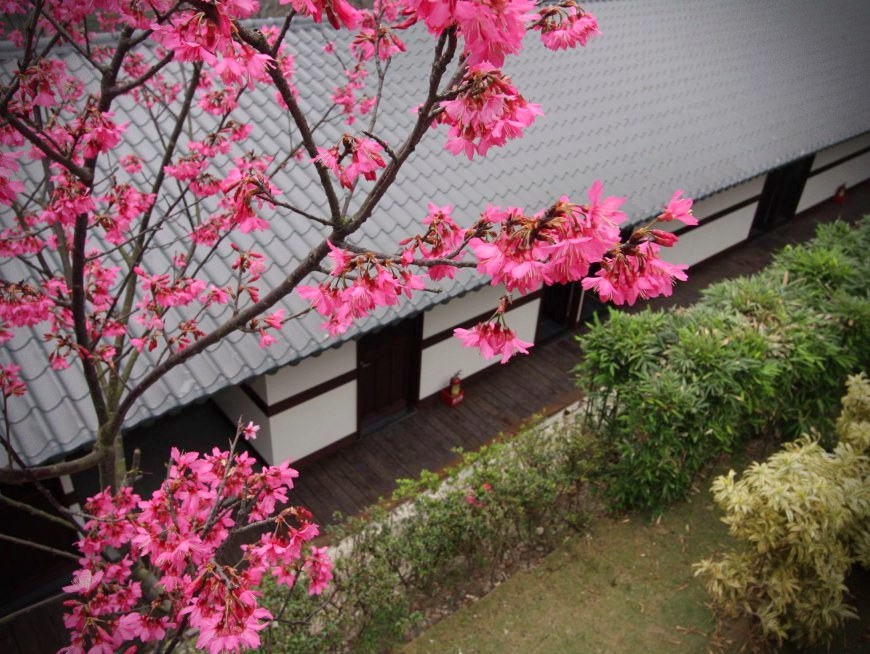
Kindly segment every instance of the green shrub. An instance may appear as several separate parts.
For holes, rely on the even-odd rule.
[[[802,246],[789,246],[775,256],[772,265],[757,275],[713,284],[703,292],[701,301],[689,308],[666,312],[643,311],[632,315],[611,310],[609,319],[579,338],[584,360],[575,370],[578,385],[586,391],[588,423],[601,439],[608,494],[617,508],[660,509],[687,492],[697,471],[713,458],[756,436],[787,440],[814,429],[830,434],[839,389],[849,373],[870,363],[870,256],[870,220],[866,219],[855,229],[838,222],[820,227],[817,238]]]
[[[753,463],[737,482],[734,471],[713,481],[712,489],[717,504],[725,511],[730,533],[739,541],[738,547],[718,558],[705,560],[696,565],[696,574],[703,576],[716,605],[726,614],[751,616],[765,637],[781,642],[790,638],[803,645],[823,640],[846,619],[856,617],[853,609],[844,602],[846,575],[854,562],[868,563],[868,523],[870,519],[870,384],[862,377],[852,377],[838,427],[839,443],[831,454],[811,437],[802,437],[762,463]]]
[[[326,598],[309,598],[272,586],[264,588],[268,606],[281,620],[264,636],[267,650],[285,652],[382,652],[399,642],[420,619],[422,611],[434,602],[448,605],[462,598],[471,581],[477,585],[492,583],[494,574],[528,552],[541,552],[552,548],[567,531],[583,526],[582,491],[587,476],[597,464],[592,449],[593,441],[577,428],[570,425],[560,429],[530,428],[513,437],[464,455],[460,464],[441,477],[425,470],[418,479],[398,480],[394,500],[404,503],[395,511],[383,506],[375,507],[364,517],[347,520],[331,531],[331,542],[340,543],[331,595]]]

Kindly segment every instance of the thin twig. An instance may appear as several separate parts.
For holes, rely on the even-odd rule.
[[[78,530],[69,522],[49,513],[24,502],[21,502],[10,498],[5,495],[0,494],[0,502],[17,509],[30,513],[30,514],[71,530],[76,531]]]
[[[78,562],[80,557],[72,553],[57,549],[31,541],[0,533],[0,540],[2,540],[40,550]]]

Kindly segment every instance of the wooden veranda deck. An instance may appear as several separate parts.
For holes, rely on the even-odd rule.
[[[464,384],[465,401],[452,409],[432,398],[422,402],[412,414],[376,432],[365,435],[359,440],[331,455],[301,467],[294,501],[308,506],[321,523],[328,523],[334,510],[352,516],[392,491],[395,479],[401,477],[416,477],[422,469],[439,470],[456,459],[455,448],[473,450],[490,441],[501,432],[514,430],[535,413],[548,414],[557,411],[579,396],[568,371],[576,364],[578,348],[572,337],[563,337],[538,349],[534,356],[519,357]]]
[[[580,391],[574,387],[570,370],[581,360],[574,334],[568,334],[535,348],[533,356],[517,357],[505,366],[493,366],[482,375],[465,383],[465,402],[452,409],[432,400],[420,403],[412,414],[330,455],[302,466],[293,502],[308,506],[321,524],[329,523],[335,510],[350,516],[391,494],[396,478],[417,476],[424,469],[438,471],[458,459],[454,449],[474,450],[502,433],[516,430],[534,414],[553,414],[580,397]],[[813,236],[816,224],[841,217],[851,221],[870,211],[870,181],[850,190],[844,206],[826,202],[774,231],[742,244],[692,268],[689,282],[679,285],[672,296],[649,303],[654,309],[689,304],[698,299],[701,289],[715,281],[756,272],[768,264],[772,253],[787,244],[803,241]],[[163,422],[138,431],[131,440],[148,444],[150,456],[165,461],[174,433],[194,434],[200,448],[222,443],[232,428],[211,405],[195,405]],[[0,624],[0,651],[4,654],[48,654],[65,645],[59,601],[19,615],[14,621]]]

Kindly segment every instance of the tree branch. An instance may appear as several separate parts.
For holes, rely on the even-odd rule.
[[[272,47],[271,57],[276,58],[284,39],[290,27],[292,21],[296,14],[296,9],[291,9],[286,16],[278,36]]]
[[[170,52],[140,77],[120,85],[115,85],[109,92],[113,98],[124,94],[144,84],[173,60],[174,56],[174,52]]]
[[[18,501],[10,498],[4,495],[0,494],[0,503],[2,503],[53,523],[74,531],[78,531],[76,527],[67,521],[52,514],[37,508],[27,503]]]
[[[278,207],[284,208],[315,222],[327,226],[331,225],[330,221],[327,220],[300,209],[290,204],[278,201],[270,195],[265,199],[272,204]]]
[[[65,27],[60,23],[47,11],[41,13],[63,37],[72,48],[84,59],[96,69],[96,71],[102,74],[105,73],[105,69],[92,59],[89,52],[82,49],[71,34],[67,31]]]
[[[93,184],[94,177],[93,172],[84,167],[77,164],[70,158],[65,156],[55,149],[18,117],[8,112],[6,108],[0,107],[0,115],[23,136],[45,154],[49,158],[74,174],[84,185],[89,186]]]
[[[269,74],[282,98],[287,105],[301,136],[305,149],[313,160],[317,155],[317,148],[311,131],[304,114],[299,107],[288,83],[277,66],[273,65],[269,67]],[[333,221],[336,225],[342,219],[339,201],[330,177],[328,169],[319,163],[315,163],[315,167],[328,202]],[[237,32],[240,39],[262,54],[272,55],[268,43],[263,35],[236,24]]]
[[[157,381],[167,374],[170,370],[192,358],[237,330],[273,306],[292,291],[327,256],[328,248],[325,240],[312,249],[302,262],[292,271],[284,281],[264,296],[256,303],[241,311],[211,332],[193,343],[186,348],[171,355],[164,361],[150,370],[128,394],[121,402],[115,414],[107,427],[111,432],[116,433],[121,429],[124,417],[138,399]],[[338,238],[338,234],[334,231],[330,238]]]
[[[78,473],[92,468],[104,460],[107,452],[95,449],[90,452],[74,460],[32,467],[21,470],[6,468],[0,468],[0,483],[19,485],[39,480],[45,480]]]
[[[72,553],[57,549],[28,540],[15,537],[0,533],[0,540],[3,540],[43,551],[59,556],[67,558],[72,560],[78,562],[80,557]]]
[[[431,125],[431,113],[436,103],[439,88],[447,67],[454,57],[457,47],[456,28],[449,28],[439,37],[429,82],[429,87],[426,99],[419,109],[417,122],[396,155],[396,159],[392,159],[351,221],[340,230],[343,236],[349,235],[360,228],[369,217],[388,189],[394,182],[401,167],[415,149]]]

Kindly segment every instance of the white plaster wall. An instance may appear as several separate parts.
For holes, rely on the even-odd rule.
[[[356,368],[356,341],[345,342],[341,347],[328,349],[318,356],[305,359],[296,365],[286,366],[271,374],[265,376],[269,404],[274,404]]]
[[[823,172],[808,179],[796,211],[800,212],[833,197],[838,187],[842,184],[850,187],[870,178],[870,152],[848,161],[827,171]],[[859,148],[851,148],[853,152]],[[847,152],[841,156],[847,156]]]
[[[292,408],[271,417],[271,444],[275,464],[288,459],[294,461],[324,448],[356,431],[357,407],[356,409],[357,391],[356,381],[352,381]]]
[[[246,422],[251,421],[260,426],[257,438],[249,442],[269,464],[276,463],[272,457],[272,447],[270,429],[270,420],[257,406],[244,391],[237,387],[232,387],[219,392],[213,397],[213,401],[224,414],[235,425],[240,417]]]
[[[437,392],[447,386],[453,373],[461,370],[462,377],[466,377],[500,361],[499,357],[486,361],[476,349],[464,348],[458,338],[452,337],[426,348],[422,353],[421,370],[420,397],[424,398]],[[505,316],[508,326],[516,332],[519,338],[528,342],[533,342],[537,325],[540,304],[540,300],[536,299],[522,306],[507,312]],[[484,310],[488,305],[482,304],[476,312],[462,314],[453,325]]]
[[[750,229],[759,203],[755,202],[704,225],[698,227],[680,235],[679,240],[673,247],[663,249],[662,258],[668,262],[692,266],[748,238]]]
[[[456,326],[466,320],[482,313],[490,309],[494,310],[504,292],[502,285],[494,286],[489,285],[443,304],[439,305],[424,313],[422,338],[425,338]]]
[[[708,217],[751,198],[761,195],[766,178],[766,174],[762,174],[736,186],[703,199],[693,204],[693,213],[698,220],[702,220]],[[667,231],[676,231],[683,228],[684,224],[679,221],[658,224],[655,228]]]
[[[819,152],[815,156],[813,162],[812,170],[816,170],[866,147],[870,146],[870,133],[868,133]]]
[[[752,179],[724,191],[717,193],[694,204],[693,210],[694,216],[700,220],[748,199],[760,195],[767,175],[760,175]]]

